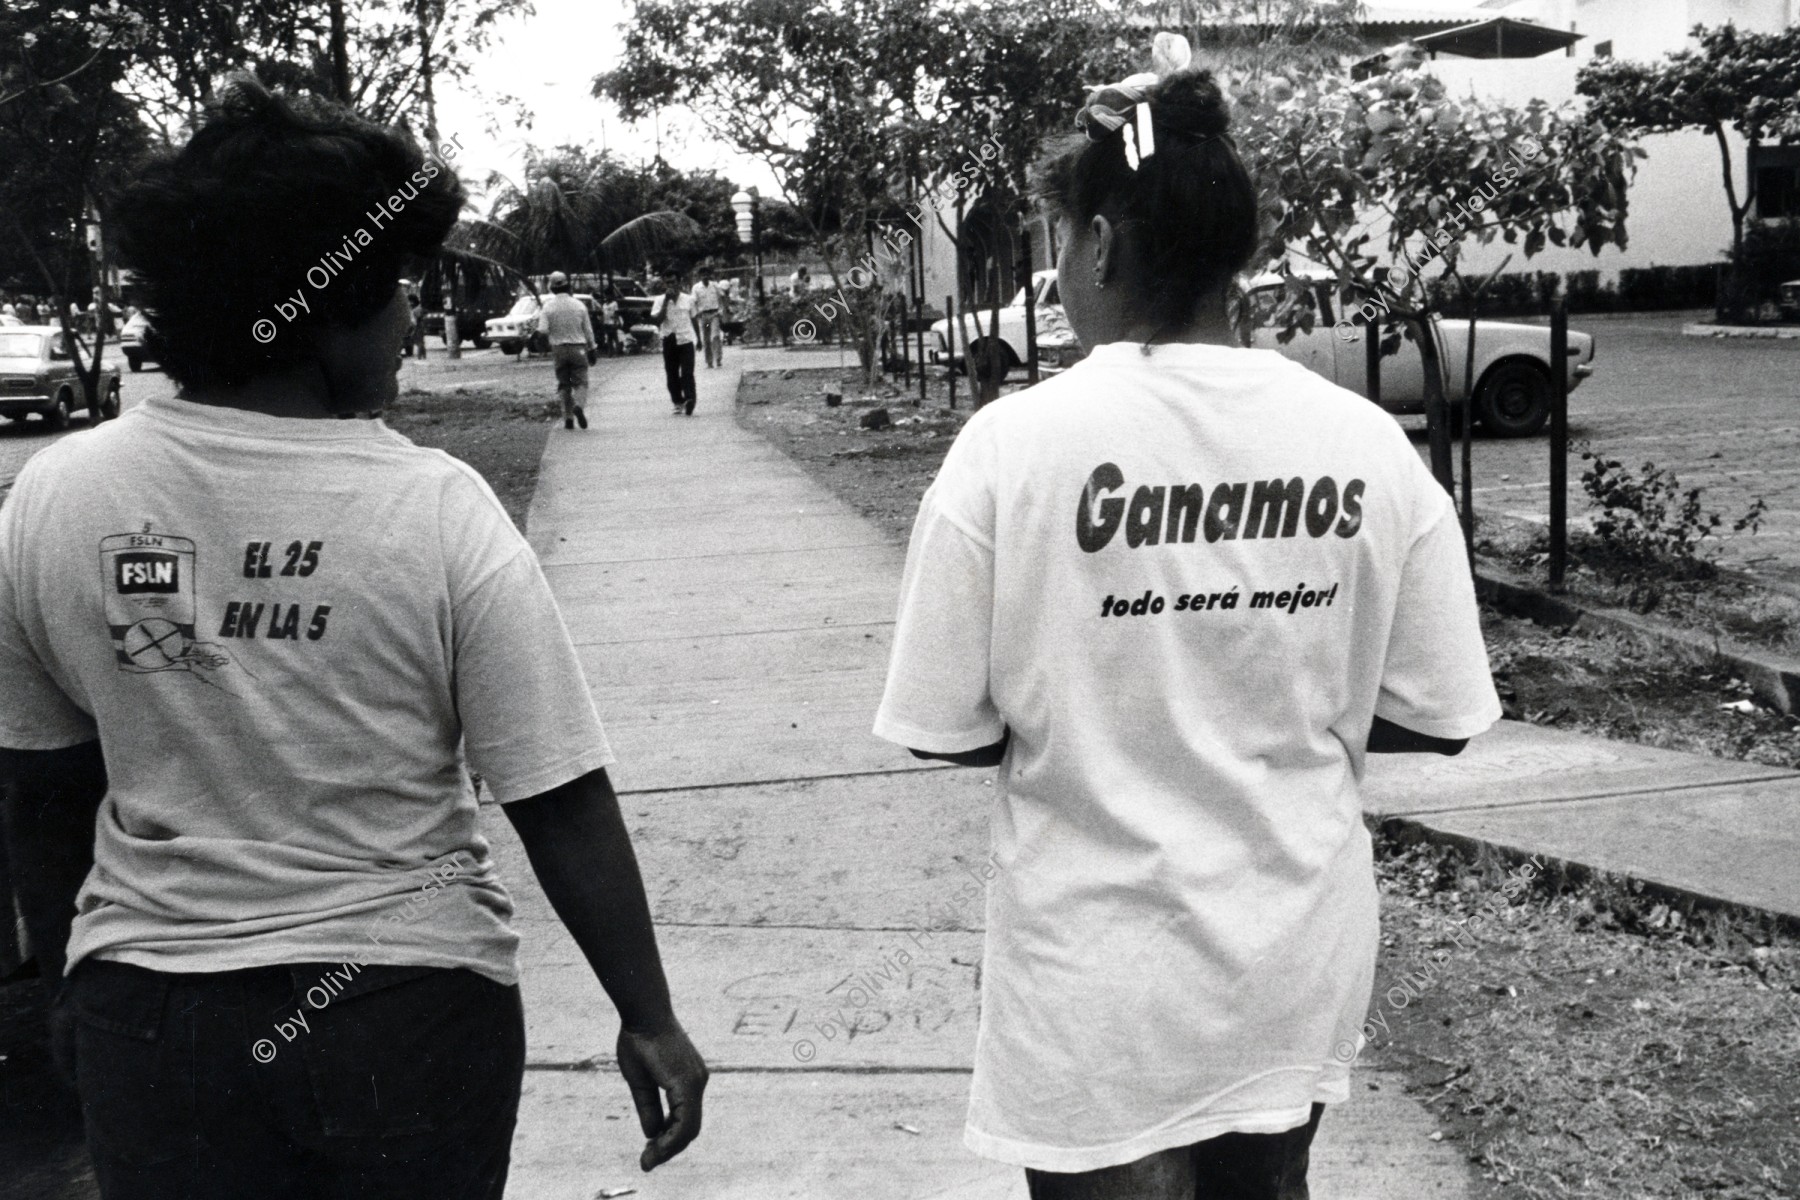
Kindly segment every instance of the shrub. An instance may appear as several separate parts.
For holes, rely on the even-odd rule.
[[[1587,465],[1580,479],[1584,490],[1600,512],[1592,524],[1597,547],[1619,577],[1655,573],[1685,579],[1709,577],[1716,572],[1712,561],[1724,521],[1722,514],[1704,508],[1700,486],[1683,490],[1674,472],[1646,461],[1637,472],[1584,446],[1580,455]],[[1767,508],[1766,499],[1759,495],[1731,526],[1731,535],[1757,532]],[[1714,539],[1715,547],[1704,547],[1707,539]]]

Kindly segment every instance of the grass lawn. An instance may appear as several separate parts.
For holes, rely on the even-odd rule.
[[[1599,1200],[1775,1200],[1800,1194],[1800,943],[1764,917],[1667,905],[1620,880],[1540,878],[1514,903],[1500,898],[1508,867],[1494,858],[1378,831],[1376,860],[1384,929],[1372,1017],[1387,1023],[1362,1055],[1366,1065],[1398,1069],[1473,1164],[1486,1200],[1565,1197]],[[1546,723],[1691,751],[1800,763],[1800,733],[1787,717],[1720,708],[1749,694],[1727,674],[1686,667],[1622,638],[1561,633],[1490,612],[1482,614],[1497,683],[1515,712]],[[907,399],[818,372],[745,375],[737,419],[781,447],[804,469],[899,541],[906,536],[919,501],[968,410],[913,409]],[[883,432],[863,431],[858,419],[881,404],[897,423]],[[827,380],[844,395],[843,407],[826,408],[820,395]]]

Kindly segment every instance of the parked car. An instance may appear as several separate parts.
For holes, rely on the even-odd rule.
[[[537,317],[543,303],[538,296],[527,293],[517,297],[511,309],[505,315],[487,320],[483,334],[489,343],[497,345],[505,355],[517,355],[525,349],[536,330]]]
[[[123,326],[120,333],[121,350],[132,372],[139,372],[145,362],[161,362],[159,341],[145,314],[140,311],[132,316]]]
[[[36,411],[55,429],[66,428],[76,407],[87,407],[74,362],[67,353],[61,330],[50,326],[12,326],[0,328],[0,416],[18,419]],[[117,416],[120,408],[121,377],[115,360],[103,361],[99,384],[99,413],[87,408],[90,424]]]
[[[1083,353],[1064,317],[1058,293],[1055,269],[1034,272],[1031,283],[1036,295],[1036,338],[1039,363],[1063,367],[1079,360]],[[992,315],[988,308],[974,308],[958,315],[958,332],[953,345],[950,338],[950,320],[944,317],[930,326],[930,358],[933,363],[966,372],[965,349],[978,374],[987,371],[992,346],[988,339],[988,324]],[[1027,362],[1026,315],[1026,290],[1022,287],[1008,305],[1000,310],[997,328],[1001,379]]]
[[[1357,394],[1367,396],[1365,329],[1359,316],[1341,328],[1334,328],[1340,316],[1362,305],[1363,297],[1338,297],[1336,281],[1329,277],[1307,277],[1295,303],[1312,309],[1312,331],[1298,331],[1285,344],[1278,338],[1277,312],[1288,302],[1282,277],[1265,274],[1246,282],[1237,301],[1250,346],[1274,350]],[[1550,415],[1552,383],[1549,328],[1545,326],[1477,319],[1472,401],[1475,418],[1490,435],[1506,437],[1530,436],[1542,430]],[[1423,414],[1425,402],[1423,359],[1416,342],[1402,338],[1397,354],[1381,360],[1381,407],[1395,414]],[[1465,377],[1470,324],[1464,318],[1433,321],[1448,403],[1459,412],[1471,401]],[[1595,344],[1593,336],[1570,330],[1565,367],[1571,391],[1592,373]]]
[[[504,354],[516,355],[527,349],[540,353],[548,350],[547,340],[537,327],[542,299],[529,293],[519,297],[507,315],[488,321],[485,335],[488,341],[496,343]],[[593,294],[573,292],[573,297],[587,308],[593,328],[598,331],[601,313],[600,301]],[[624,301],[621,299],[621,315],[625,314]]]
[[[1800,321],[1800,278],[1780,284],[1777,290],[1778,308],[1784,320]]]

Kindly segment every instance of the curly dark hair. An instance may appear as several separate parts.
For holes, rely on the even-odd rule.
[[[138,276],[144,307],[163,345],[164,370],[186,386],[234,386],[307,360],[314,354],[314,334],[323,327],[363,325],[391,302],[404,268],[436,253],[465,203],[464,187],[444,162],[426,157],[410,134],[374,124],[343,107],[314,97],[284,97],[250,77],[237,77],[222,87],[206,120],[183,147],[150,158],[108,207],[122,261]]]
[[[1202,297],[1222,289],[1250,262],[1260,241],[1258,201],[1255,187],[1228,137],[1229,108],[1210,72],[1196,68],[1170,74],[1147,89],[1156,152],[1133,169],[1126,158],[1123,132],[1095,130],[1097,138],[1078,133],[1061,142],[1037,169],[1037,195],[1053,210],[1082,224],[1101,214],[1115,223],[1130,222],[1142,228],[1142,256],[1151,274],[1141,282],[1140,299],[1162,329],[1171,330],[1186,324]]]

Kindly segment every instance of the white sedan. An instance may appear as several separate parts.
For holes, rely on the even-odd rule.
[[[1550,330],[1545,326],[1477,319],[1472,390],[1467,368],[1469,324],[1465,318],[1434,318],[1433,325],[1445,381],[1445,398],[1454,409],[1467,403],[1472,392],[1475,418],[1491,436],[1520,437],[1538,433],[1549,419],[1551,402]],[[1312,330],[1298,331],[1284,344],[1279,338],[1279,310],[1288,302],[1283,279],[1271,274],[1257,277],[1244,286],[1239,317],[1253,347],[1274,350],[1361,396],[1367,396],[1367,329],[1358,317],[1336,324],[1363,303],[1359,296],[1340,306],[1334,280],[1308,277],[1294,304],[1312,311]],[[1381,359],[1380,406],[1395,414],[1423,414],[1425,405],[1424,366],[1417,342],[1403,337],[1396,352]],[[1569,331],[1565,367],[1571,391],[1592,373],[1595,344],[1591,334]]]

